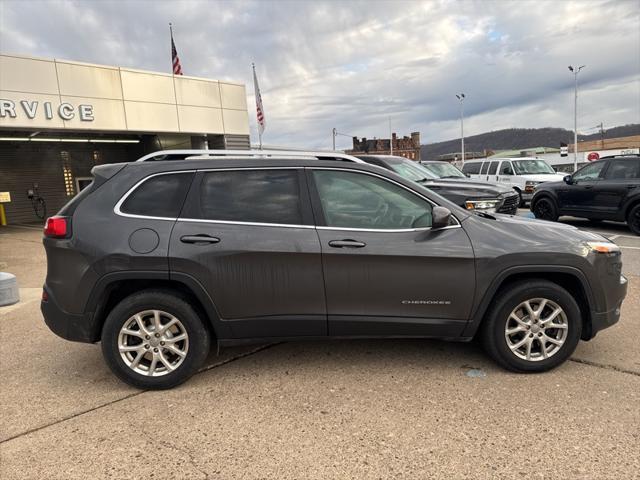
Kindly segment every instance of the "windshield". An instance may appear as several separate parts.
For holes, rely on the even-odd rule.
[[[409,160],[394,162],[389,162],[391,169],[403,177],[413,181],[422,181],[426,179],[437,179],[438,177],[425,168],[421,164]]]
[[[453,165],[447,162],[441,162],[439,163],[435,163],[421,164],[421,166],[428,170],[439,178],[455,178],[459,177],[466,178],[466,176],[457,168]]]
[[[554,174],[556,173],[551,166],[542,160],[535,160],[517,160],[512,162],[514,166],[517,175],[536,174]]]

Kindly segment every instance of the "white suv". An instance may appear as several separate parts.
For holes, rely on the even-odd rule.
[[[544,182],[561,181],[566,174],[558,173],[545,161],[537,158],[527,157],[518,157],[514,158],[494,158],[478,160],[471,160],[464,163],[462,171],[473,179],[494,183],[500,183],[511,187],[519,193],[522,206],[529,202],[533,195],[536,185]]]

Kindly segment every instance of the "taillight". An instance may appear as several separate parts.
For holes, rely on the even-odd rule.
[[[70,218],[61,216],[54,216],[48,218],[44,229],[44,236],[52,238],[65,238],[70,236]]]

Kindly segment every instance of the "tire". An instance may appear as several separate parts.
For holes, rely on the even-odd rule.
[[[542,280],[532,280],[514,283],[500,290],[496,295],[494,302],[487,313],[480,333],[482,345],[490,357],[503,367],[514,372],[530,373],[543,372],[555,368],[567,360],[574,351],[581,337],[582,325],[581,312],[574,298],[564,289],[553,282]],[[546,300],[546,305],[542,309],[540,319],[534,323],[525,308],[517,309],[527,301],[536,313],[541,305],[541,300]],[[541,322],[549,318],[558,306],[562,310],[552,321],[554,325],[563,325],[567,328],[551,328],[549,323],[540,329]],[[512,319],[512,314],[529,324],[528,329]],[[527,359],[527,344],[531,344],[530,358]],[[507,327],[511,331],[521,328],[518,332],[508,334]],[[557,343],[551,343],[547,338],[552,338]],[[546,357],[541,347],[545,345]],[[525,342],[522,346],[517,347],[521,342]]]
[[[203,364],[208,354],[210,345],[210,335],[201,318],[191,306],[182,298],[168,291],[158,290],[146,290],[131,295],[119,302],[108,315],[102,330],[102,350],[106,363],[116,376],[128,384],[141,389],[166,389],[174,387],[182,383],[192,376]],[[121,353],[119,347],[128,350]],[[156,328],[158,318],[160,329]]]
[[[627,223],[631,231],[636,235],[640,235],[640,203],[631,208],[627,217]]]
[[[548,197],[544,197],[537,200],[533,206],[533,212],[535,217],[539,219],[550,221],[557,221],[558,217],[558,211],[554,201]]]
[[[514,188],[519,197],[518,200],[518,208],[522,208],[525,206],[525,202],[523,201],[522,194],[520,190]]]

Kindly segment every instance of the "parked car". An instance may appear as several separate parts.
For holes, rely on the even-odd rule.
[[[531,203],[531,210],[537,218],[554,221],[563,215],[588,218],[593,221],[608,220],[627,222],[628,226],[635,234],[640,235],[640,155],[635,155],[605,157],[588,164],[573,174],[565,176],[562,182],[544,183],[537,188]]]
[[[534,189],[539,183],[554,181],[560,181],[565,175],[557,173],[544,159],[518,157],[516,158],[495,158],[465,161],[461,172],[476,180],[499,183],[514,189],[520,195],[520,202],[523,206],[530,201],[533,195]]]
[[[374,164],[395,172],[404,177],[417,182],[434,191],[465,209],[478,212],[493,213],[516,214],[519,202],[518,195],[512,189],[500,185],[474,181],[468,178],[454,166],[445,162],[433,162],[441,165],[427,165],[398,156],[380,155],[358,155],[357,157],[369,163]]]
[[[289,339],[430,337],[468,341],[478,335],[489,355],[506,368],[519,372],[541,372],[558,366],[571,355],[580,339],[587,340],[618,321],[628,282],[621,274],[621,250],[602,236],[570,226],[513,216],[474,215],[417,183],[353,157],[300,152],[243,151],[168,151],[147,155],[137,162],[93,167],[94,182],[46,222],[43,240],[47,256],[47,275],[40,304],[47,326],[62,338],[83,342],[100,342],[105,361],[119,379],[143,389],[170,388],[182,382],[200,369],[211,347]]]

